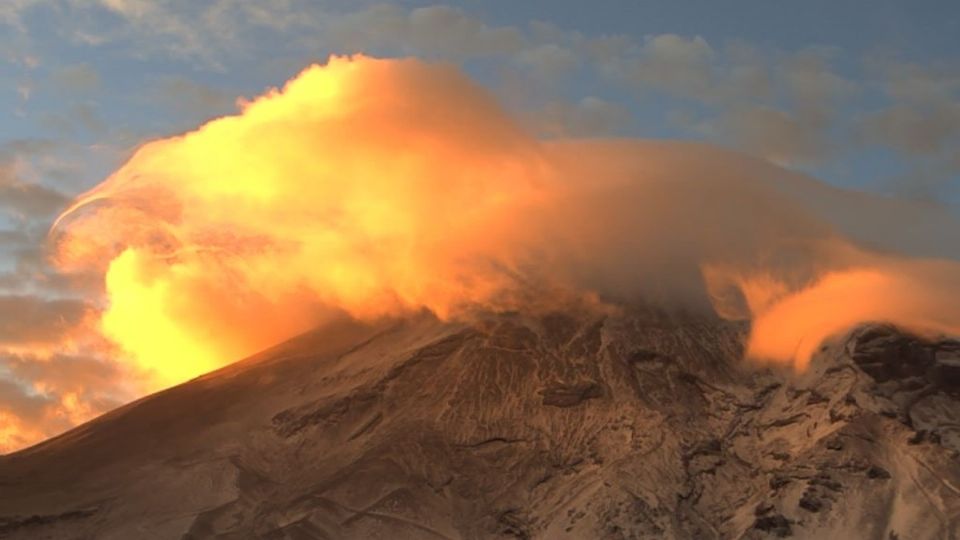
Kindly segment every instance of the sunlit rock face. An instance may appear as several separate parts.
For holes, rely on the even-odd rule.
[[[469,323],[444,323],[428,315],[374,325],[338,323],[301,337],[252,358],[128,406],[32,449],[0,458],[0,538],[287,538],[291,539],[390,538],[945,538],[958,536],[960,469],[957,458],[956,342],[927,343],[886,326],[870,326],[821,347],[802,376],[741,361],[746,328],[710,317],[630,310],[614,314],[572,308],[563,313],[479,315]]]

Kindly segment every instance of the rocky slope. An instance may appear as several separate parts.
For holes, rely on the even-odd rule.
[[[443,323],[427,315],[376,326],[338,323],[206,376],[134,403],[36,447],[0,459],[0,538],[202,539],[480,538],[864,538],[891,540],[960,537],[960,406],[960,343],[926,343],[885,326],[869,326],[825,346],[802,376],[740,361],[743,327],[712,319],[641,312],[613,315],[573,310],[541,316],[489,315],[468,324]]]

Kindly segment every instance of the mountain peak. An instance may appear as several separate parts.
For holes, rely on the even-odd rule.
[[[573,310],[532,315],[509,313],[479,315],[469,322],[444,322],[427,315],[372,325],[340,322],[203,377],[139,401],[40,446],[0,459],[0,533],[11,538],[498,538],[700,538],[948,536],[955,533],[950,511],[960,503],[960,478],[953,427],[957,408],[952,385],[954,342],[929,343],[886,326],[867,326],[823,348],[807,372],[799,375],[742,361],[744,326],[698,316],[652,316],[648,310],[613,313]]]

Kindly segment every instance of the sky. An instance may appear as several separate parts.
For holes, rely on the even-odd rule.
[[[542,139],[623,137],[694,140],[718,145],[809,174],[835,186],[914,200],[956,213],[960,208],[960,4],[948,1],[618,1],[465,1],[449,3],[403,2],[90,0],[6,0],[0,4],[0,196],[0,452],[40,440],[136,396],[111,360],[86,353],[92,346],[71,331],[103,303],[101,275],[65,274],[51,266],[47,234],[52,222],[74,197],[98,184],[146,142],[191,130],[209,119],[236,112],[239,104],[287,81],[311,63],[324,63],[330,55],[362,53],[380,57],[414,57],[456,65],[487,89],[534,134]]]

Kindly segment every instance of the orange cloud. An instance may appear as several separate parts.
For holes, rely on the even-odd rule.
[[[875,255],[872,249],[914,240],[881,224],[909,215],[920,232],[923,218],[910,205],[841,191],[766,163],[701,145],[627,140],[541,142],[526,132],[483,91],[449,65],[358,57],[332,58],[326,66],[310,66],[288,84],[247,103],[237,115],[216,119],[187,134],[148,143],[101,185],[79,198],[61,218],[58,230],[59,262],[65,268],[94,268],[104,276],[109,302],[99,321],[99,331],[123,350],[137,368],[153,372],[155,388],[182,381],[301,332],[338,313],[371,319],[424,308],[454,318],[473,308],[516,307],[540,287],[593,295],[615,302],[645,301],[754,319],[749,353],[803,367],[821,340],[864,320],[889,320],[921,330],[954,331],[958,321],[956,303],[931,301],[955,296],[954,262],[919,263],[904,255]],[[857,230],[849,224],[876,223],[874,230]],[[944,223],[943,215],[933,213],[931,223]],[[888,287],[899,292],[877,300]]]

